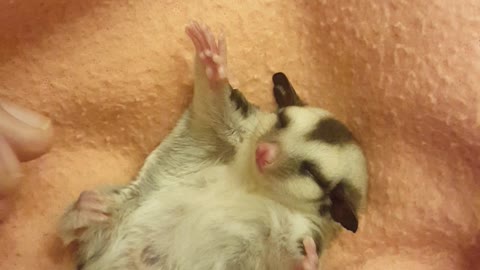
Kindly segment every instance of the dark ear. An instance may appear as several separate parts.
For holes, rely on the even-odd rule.
[[[330,212],[333,220],[339,223],[346,229],[351,231],[355,233],[358,228],[358,222],[355,204],[356,201],[358,201],[358,194],[352,190],[342,183],[339,183],[330,193],[330,198],[332,203]]]
[[[304,106],[304,104],[301,100],[297,94],[295,90],[284,73],[279,72],[272,75],[272,80],[274,85],[273,88],[273,93],[277,104],[279,109],[284,107],[291,106]]]

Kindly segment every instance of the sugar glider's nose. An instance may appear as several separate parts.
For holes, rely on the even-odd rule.
[[[258,144],[255,152],[256,156],[256,161],[257,167],[262,174],[267,166],[271,164],[277,159],[279,152],[279,148],[278,144],[274,143],[267,142],[263,142]]]

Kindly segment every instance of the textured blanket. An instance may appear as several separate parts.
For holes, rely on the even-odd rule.
[[[146,156],[169,132],[191,99],[193,48],[183,31],[189,19],[203,20],[217,32],[224,29],[229,47],[229,65],[236,80],[234,86],[240,88],[250,100],[267,109],[274,109],[270,78],[274,72],[285,71],[299,93],[308,103],[328,109],[345,121],[362,143],[369,161],[370,181],[369,207],[361,219],[358,234],[343,232],[328,252],[323,269],[460,270],[480,269],[480,110],[479,106],[480,66],[480,4],[477,0],[441,1],[389,0],[383,1],[307,1],[255,0],[237,1],[165,1],[47,0],[15,1],[0,1],[0,97],[41,112],[53,119],[56,133],[53,149],[40,159],[24,164],[25,175],[16,195],[14,210],[7,220],[0,224],[0,269],[73,269],[69,253],[61,248],[55,234],[56,223],[65,206],[77,197],[81,191],[109,183],[127,183],[137,172]]]

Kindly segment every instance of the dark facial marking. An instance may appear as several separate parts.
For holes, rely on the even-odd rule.
[[[323,119],[319,121],[317,125],[313,131],[307,135],[307,140],[320,140],[330,144],[342,144],[347,143],[353,140],[353,136],[346,126],[339,121],[335,119],[331,118],[326,118],[328,119]]]
[[[78,264],[76,268],[76,270],[82,270],[84,266],[84,264]]]
[[[324,204],[320,206],[319,209],[319,213],[321,216],[325,216],[326,215],[331,211],[331,207],[328,205]]]
[[[287,116],[285,112],[285,110],[282,110],[278,112],[277,117],[278,118],[277,120],[276,127],[279,129],[286,128],[290,121],[290,120]]]
[[[233,89],[232,87],[230,94],[230,100],[235,104],[236,108],[236,110],[240,110],[242,116],[247,117],[249,113],[250,109],[250,105],[249,103],[243,95],[238,89]]]
[[[300,174],[311,178],[326,192],[328,192],[330,188],[330,184],[329,183],[325,177],[317,167],[311,162],[307,161],[303,161],[300,165]]]
[[[145,265],[152,266],[159,262],[161,257],[159,254],[157,254],[151,246],[146,246],[142,251],[141,256],[141,260]]]
[[[289,106],[304,106],[304,104],[299,97],[288,79],[284,73],[279,72],[272,75],[272,80],[274,85],[273,90],[274,97],[277,104],[278,108],[283,108]]]
[[[299,168],[302,161],[302,159],[292,156],[289,157],[277,163],[276,166],[275,170],[272,170],[272,175],[278,179],[284,179],[293,176],[298,176],[299,172]]]
[[[329,193],[332,204],[331,208],[330,213],[334,221],[339,223],[346,229],[351,231],[355,233],[358,228],[358,220],[356,214],[356,209],[360,199],[360,193],[353,188],[341,182]]]

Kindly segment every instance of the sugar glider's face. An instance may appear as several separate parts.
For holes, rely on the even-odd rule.
[[[317,108],[306,106],[297,95],[284,73],[278,73],[273,76],[274,86],[274,95],[278,105],[277,118],[268,132],[259,139],[256,150],[256,164],[259,171],[271,184],[276,193],[286,197],[294,202],[307,203],[311,202],[318,206],[318,214],[323,215],[329,215],[346,229],[356,232],[358,226],[357,213],[365,198],[367,190],[367,180],[366,163],[362,152],[347,127],[337,120],[327,111]]]

